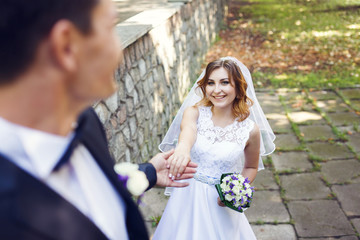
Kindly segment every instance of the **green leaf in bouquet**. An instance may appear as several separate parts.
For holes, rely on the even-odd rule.
[[[224,195],[223,196],[222,190],[220,186],[220,184],[215,184],[215,187],[218,193],[220,199],[224,204],[225,200]]]

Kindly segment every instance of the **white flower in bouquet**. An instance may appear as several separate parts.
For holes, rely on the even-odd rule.
[[[220,185],[225,201],[229,202],[233,207],[239,211],[242,211],[243,208],[246,208],[250,206],[250,203],[252,199],[253,189],[254,188],[250,186],[250,182],[248,178],[244,178],[241,174],[237,173],[232,173],[234,174],[229,174],[222,178]]]
[[[140,167],[136,164],[126,162],[124,163],[117,163],[114,167],[114,169],[117,174],[119,179],[132,195],[136,196],[140,196],[146,190],[149,185],[149,183],[146,176],[144,172],[143,172],[137,169]]]

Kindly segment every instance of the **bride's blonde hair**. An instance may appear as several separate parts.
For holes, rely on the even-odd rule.
[[[198,81],[198,88],[200,88],[204,96],[201,101],[196,104],[198,106],[202,105],[203,106],[214,106],[211,102],[206,96],[206,91],[205,89],[208,83],[209,77],[213,71],[219,68],[224,68],[228,72],[228,76],[231,84],[235,83],[234,87],[236,92],[236,97],[233,102],[232,110],[235,117],[238,118],[238,121],[242,121],[246,119],[250,114],[249,106],[250,108],[253,104],[253,102],[246,94],[247,84],[240,69],[234,61],[228,60],[218,60],[211,62],[207,65],[204,77]]]

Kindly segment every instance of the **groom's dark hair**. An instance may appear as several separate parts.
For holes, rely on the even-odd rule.
[[[100,0],[0,0],[0,85],[8,83],[25,71],[32,61],[40,43],[50,32],[54,24],[61,19],[66,19],[72,22],[82,33],[86,34],[91,31],[91,12]]]

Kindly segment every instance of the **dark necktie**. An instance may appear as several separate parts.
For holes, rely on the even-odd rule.
[[[79,144],[81,141],[81,129],[80,125],[78,125],[75,131],[75,134],[73,138],[65,151],[62,156],[57,163],[53,169],[53,171],[57,171],[65,164],[69,161],[72,154],[75,149]]]

